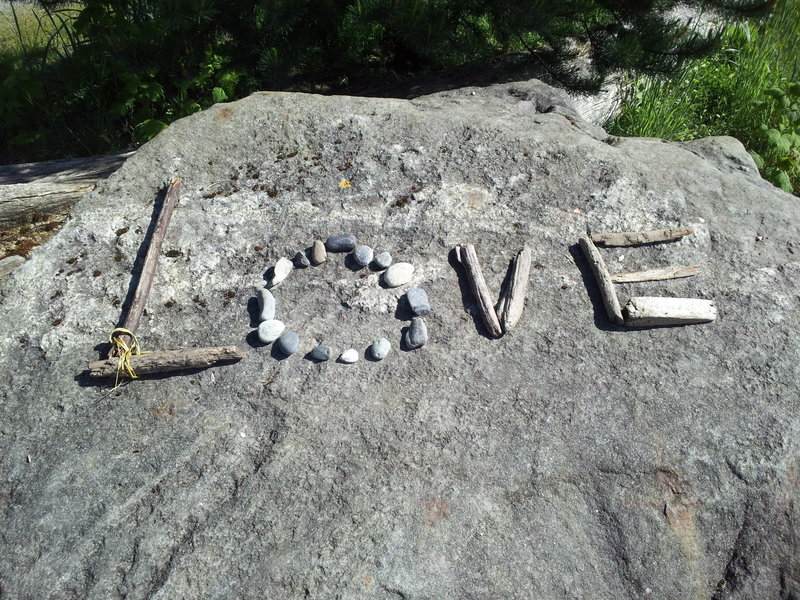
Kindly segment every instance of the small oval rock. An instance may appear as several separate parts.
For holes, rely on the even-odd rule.
[[[322,241],[318,240],[315,240],[312,245],[311,256],[311,262],[315,265],[319,265],[327,260],[327,252],[324,245]]]
[[[333,355],[333,350],[330,346],[324,345],[318,345],[311,351],[310,356],[313,359],[319,361],[325,361],[329,360]]]
[[[357,239],[355,235],[351,234],[342,234],[328,237],[325,243],[326,251],[333,252],[348,252],[353,250],[357,244]]]
[[[354,260],[358,266],[362,267],[366,267],[373,259],[374,253],[371,247],[365,245],[361,245],[356,247],[353,253]]]
[[[340,355],[339,360],[344,363],[350,364],[354,363],[358,361],[359,357],[357,350],[352,348],[345,351]]]
[[[272,293],[267,289],[261,289],[258,293],[259,315],[259,321],[267,321],[275,318],[276,310],[276,300]]]
[[[393,263],[383,274],[385,284],[389,287],[397,287],[409,282],[414,272],[414,267],[412,264],[405,262]]]
[[[431,309],[427,294],[422,288],[410,288],[405,295],[410,309],[413,314],[417,316],[427,316],[431,311]]]
[[[392,263],[392,255],[387,251],[383,251],[374,256],[373,263],[374,261],[375,266],[381,269],[385,269],[389,267]]]
[[[263,322],[259,325],[258,334],[259,339],[264,343],[269,344],[273,342],[281,336],[285,329],[285,326],[283,322],[279,320],[271,319]]]
[[[273,269],[273,275],[271,281],[271,286],[275,286],[282,282],[291,272],[293,268],[292,262],[285,257],[281,257],[277,262]]]
[[[388,339],[384,338],[379,339],[374,341],[370,347],[370,351],[372,356],[375,360],[382,360],[386,358],[391,349],[391,345]]]
[[[299,338],[298,334],[292,331],[285,331],[278,339],[276,345],[281,352],[288,356],[296,352],[299,346]]]
[[[428,341],[428,334],[426,325],[424,321],[421,317],[414,317],[411,322],[411,324],[405,335],[404,340],[407,347],[411,349],[416,349],[421,347]]]

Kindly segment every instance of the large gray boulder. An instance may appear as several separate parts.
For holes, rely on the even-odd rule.
[[[688,143],[612,138],[579,118],[562,93],[533,81],[403,100],[265,93],[213,108],[173,124],[81,202],[64,228],[0,284],[0,596],[9,599],[383,598],[388,599],[800,599],[798,416],[800,213],[796,199],[763,182],[741,144],[725,137]],[[248,352],[238,364],[114,386],[93,384],[83,373],[118,320],[159,187],[175,175],[185,180],[139,333],[144,349],[237,344]],[[674,264],[701,264],[701,274],[690,279],[619,286],[620,295],[661,295],[714,299],[721,313],[715,324],[631,331],[610,324],[576,242],[586,231],[640,230],[691,225],[696,233],[675,243],[602,252],[613,272]],[[301,351],[283,361],[255,337],[255,293],[271,264],[332,234],[348,233],[417,267],[409,285],[387,290],[374,272],[353,270],[335,253],[323,265],[295,271],[275,289],[279,315],[301,338]],[[475,303],[449,251],[459,243],[474,243],[494,295],[515,252],[527,244],[534,252],[527,307],[517,328],[501,339],[488,339],[475,314]],[[397,299],[411,286],[424,287],[431,301],[428,344],[413,352],[399,349],[402,329],[410,323]],[[302,356],[318,341],[361,351],[384,335],[395,348],[383,362],[313,363]]]

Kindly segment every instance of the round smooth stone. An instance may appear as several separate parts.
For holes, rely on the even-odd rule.
[[[293,269],[293,265],[291,261],[284,257],[281,257],[277,262],[273,270],[273,276],[271,282],[271,286],[276,286],[286,278]]]
[[[285,324],[279,320],[271,319],[263,322],[259,325],[258,334],[259,339],[264,343],[269,344],[273,342],[281,336],[285,329]]]
[[[391,254],[387,251],[383,251],[374,256],[373,262],[377,267],[381,269],[385,269],[389,267],[392,263],[392,258]]]
[[[389,287],[397,287],[405,284],[409,282],[414,272],[414,267],[412,264],[405,262],[393,263],[384,273],[383,276],[385,284]]]
[[[327,260],[327,252],[324,245],[322,241],[319,240],[315,240],[312,245],[311,254],[311,261],[315,266],[321,264]]]
[[[370,348],[371,356],[376,360],[383,360],[387,356],[391,349],[391,345],[388,339],[384,338],[377,339],[379,340],[374,341]]]
[[[333,355],[333,350],[330,346],[322,345],[318,345],[311,351],[310,356],[313,359],[319,361],[326,361],[331,359]]]
[[[353,253],[353,257],[357,265],[362,267],[366,267],[373,259],[374,253],[372,248],[366,245],[362,245],[356,247]]]
[[[275,318],[276,310],[276,300],[272,293],[267,289],[262,289],[258,292],[259,316],[259,321],[267,321]]]
[[[359,357],[357,350],[352,348],[345,351],[341,354],[339,358],[343,363],[350,364],[357,362]]]
[[[427,294],[422,288],[412,288],[407,291],[406,296],[409,306],[413,314],[417,316],[427,316],[431,311],[431,309]]]
[[[307,268],[311,264],[309,260],[303,252],[297,252],[293,259],[293,263],[294,267],[299,268]]]
[[[415,349],[422,347],[427,342],[428,338],[427,328],[424,320],[420,317],[414,317],[411,322],[411,324],[405,335],[404,340],[408,348]]]
[[[296,352],[299,346],[299,338],[298,334],[292,331],[285,331],[278,339],[276,343],[277,348],[287,356]]]
[[[342,234],[328,237],[325,243],[326,251],[333,252],[348,252],[353,250],[357,244],[357,239],[355,235],[351,234]]]

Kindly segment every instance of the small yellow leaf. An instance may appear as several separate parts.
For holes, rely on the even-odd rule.
[[[342,179],[339,183],[339,187],[343,189],[351,188],[352,186],[351,182],[347,180]]]

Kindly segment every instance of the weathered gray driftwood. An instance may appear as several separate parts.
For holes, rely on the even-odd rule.
[[[607,314],[610,320],[617,324],[623,324],[624,322],[619,301],[609,272],[600,253],[592,241],[589,237],[581,237],[579,243],[583,252],[586,257],[595,276]]]
[[[120,154],[94,157],[2,166],[0,170],[0,230],[8,229],[31,221],[34,215],[47,215],[67,212],[77,201],[94,188],[97,180],[107,177],[117,169],[133,152],[128,152]]]
[[[711,300],[664,297],[631,297],[624,308],[625,320],[625,325],[631,327],[682,325],[713,322],[717,317],[717,308],[715,302]]]
[[[690,234],[694,231],[694,227],[682,227],[678,228],[673,228],[649,231],[608,233],[592,234],[591,239],[596,245],[621,247],[624,246],[631,246],[676,240]]]
[[[189,369],[205,368],[221,364],[235,362],[243,358],[245,353],[234,346],[227,347],[193,348],[138,354],[130,357],[130,364],[137,376]],[[118,372],[118,358],[115,357],[91,362],[88,366],[90,376],[96,378],[116,377]]]
[[[3,277],[7,275],[23,264],[25,263],[25,258],[21,256],[9,256],[0,260],[0,277]]]
[[[685,266],[687,265],[676,265],[667,267],[640,271],[612,274],[611,278],[614,283],[630,283],[672,279],[690,277],[696,275],[700,269],[700,265]]]
[[[125,321],[121,327],[135,333],[145,309],[146,301],[151,289],[162,246],[170,220],[178,201],[182,182],[178,177],[170,181],[147,251],[144,261],[141,274]],[[128,335],[122,333],[121,337],[129,346],[132,341]]]
[[[501,293],[499,301],[495,308],[496,313],[499,319],[503,331],[507,332],[514,327],[522,315],[531,266],[531,251],[527,248],[523,248],[512,261],[512,275]]]
[[[480,314],[485,326],[491,335],[495,337],[501,336],[503,332],[490,294],[481,270],[475,249],[471,243],[463,246],[456,246],[455,250],[458,260],[464,265],[470,287],[477,301]]]

